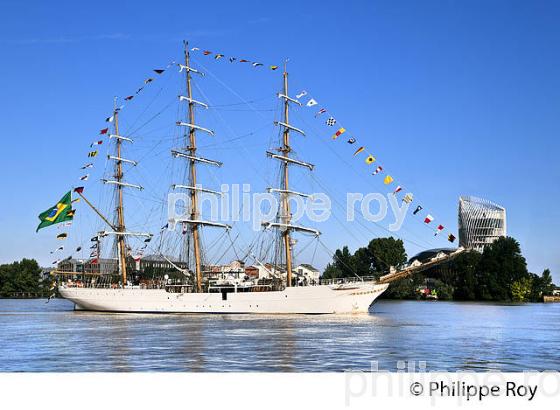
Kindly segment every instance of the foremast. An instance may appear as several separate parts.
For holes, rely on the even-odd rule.
[[[125,182],[123,181],[124,173],[122,164],[126,163],[136,166],[138,162],[122,157],[122,141],[133,143],[133,139],[119,135],[119,114],[120,108],[116,106],[116,98],[115,101],[113,115],[106,120],[114,123],[114,134],[110,134],[108,138],[116,140],[116,150],[115,155],[108,155],[108,159],[115,161],[115,165],[113,179],[102,179],[103,183],[115,186],[116,199],[117,205],[115,209],[115,217],[113,223],[95,206],[83,195],[83,188],[74,190],[86,203],[111,229],[111,231],[102,231],[97,235],[98,241],[97,255],[100,255],[99,244],[99,236],[115,235],[115,242],[117,257],[118,270],[122,280],[122,287],[127,286],[127,276],[126,257],[127,255],[125,237],[129,236],[152,237],[152,234],[139,232],[129,232],[125,229],[123,188],[128,187],[143,190],[142,186]]]
[[[199,185],[197,178],[197,164],[200,163],[219,167],[223,166],[221,162],[204,158],[197,156],[196,132],[200,131],[213,136],[213,131],[195,124],[195,107],[198,106],[208,109],[208,105],[202,102],[193,99],[192,88],[192,73],[203,76],[203,73],[195,69],[190,66],[190,55],[188,47],[188,42],[184,42],[184,65],[180,65],[180,70],[185,71],[186,79],[186,96],[179,96],[179,101],[184,101],[188,104],[187,117],[186,121],[178,121],[177,126],[184,127],[188,130],[185,136],[185,143],[188,144],[183,150],[172,150],[172,155],[175,157],[185,158],[188,162],[188,184],[173,184],[172,189],[187,189],[190,193],[190,212],[189,217],[180,221],[189,225],[189,233],[193,246],[196,287],[197,292],[202,292],[203,275],[202,258],[202,246],[200,238],[200,227],[205,225],[219,227],[229,229],[228,225],[202,220],[201,215],[199,201],[199,192],[204,192],[221,196],[221,192],[205,189]],[[187,241],[186,252],[190,253],[190,246]]]
[[[123,161],[119,159],[115,163],[115,175],[117,195],[117,206],[116,210],[117,218],[116,230],[117,234],[116,238],[118,251],[117,252],[119,263],[119,268],[122,279],[123,287],[127,282],[126,251],[125,237],[122,233],[126,231],[125,226],[123,202],[123,191],[122,180],[123,176],[122,163]],[[115,126],[115,134],[119,136],[119,112],[117,109],[115,100],[114,120]],[[122,143],[122,139],[116,139],[116,153],[118,158],[121,158]]]
[[[281,208],[277,216],[278,222],[263,222],[265,228],[270,227],[279,229],[281,232],[281,240],[283,247],[286,265],[286,287],[292,286],[292,265],[293,261],[291,231],[298,231],[311,233],[317,236],[321,233],[314,229],[292,224],[292,218],[289,199],[291,195],[297,195],[309,198],[310,195],[300,192],[290,190],[289,179],[289,169],[290,165],[297,165],[313,170],[314,165],[289,157],[292,150],[290,143],[290,132],[293,131],[305,136],[304,131],[291,125],[289,121],[289,106],[291,102],[301,106],[301,102],[288,96],[288,80],[287,63],[285,63],[283,74],[283,92],[278,94],[279,98],[283,99],[283,117],[282,121],[276,121],[274,124],[283,128],[282,135],[282,146],[277,149],[282,155],[278,155],[271,152],[267,152],[268,156],[281,161],[281,172],[282,178],[280,182],[280,189],[276,188],[269,188],[269,192],[279,192],[281,200]]]
[[[108,223],[112,230],[101,232],[102,236],[109,235],[115,235],[115,242],[118,266],[118,270],[122,280],[122,287],[126,286],[127,282],[127,268],[126,261],[127,253],[126,236],[152,237],[150,233],[134,232],[127,232],[125,222],[124,195],[124,188],[130,188],[143,190],[142,186],[125,182],[124,177],[123,162],[136,167],[137,162],[123,157],[123,142],[133,143],[133,139],[120,135],[119,129],[119,119],[120,107],[117,107],[117,102],[115,97],[113,114],[111,118],[114,124],[114,134],[109,135],[109,139],[115,139],[115,155],[108,155],[108,159],[115,162],[113,179],[103,179],[104,184],[114,185],[116,196],[115,221],[112,225],[94,208],[94,209],[103,220]]]

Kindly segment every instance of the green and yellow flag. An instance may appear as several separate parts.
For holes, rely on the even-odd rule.
[[[73,219],[73,213],[71,205],[71,191],[68,191],[58,203],[54,206],[43,212],[38,216],[41,221],[37,228],[36,232],[40,229],[48,226],[56,224]]]

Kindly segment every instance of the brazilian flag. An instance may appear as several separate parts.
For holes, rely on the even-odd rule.
[[[71,191],[68,191],[56,205],[43,212],[38,216],[41,221],[37,228],[36,232],[40,229],[52,225],[56,224],[73,219],[74,212],[73,212],[71,204]]]

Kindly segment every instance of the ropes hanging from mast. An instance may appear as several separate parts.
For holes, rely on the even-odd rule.
[[[179,101],[188,103],[188,113],[186,121],[178,121],[177,126],[185,128],[185,153],[178,149],[172,150],[172,155],[179,158],[185,158],[188,162],[188,180],[186,184],[174,184],[172,189],[187,189],[190,194],[190,217],[179,221],[187,225],[188,237],[185,235],[185,254],[190,256],[190,240],[192,239],[195,266],[196,288],[197,292],[203,292],[203,268],[202,264],[203,254],[201,243],[200,226],[211,226],[229,229],[228,225],[202,220],[201,216],[198,192],[202,190],[220,194],[216,191],[202,188],[197,186],[197,164],[200,163],[208,165],[221,166],[221,162],[211,160],[197,156],[197,148],[196,131],[202,131],[214,137],[214,131],[196,124],[195,119],[195,107],[199,106],[208,109],[208,104],[194,99],[192,91],[192,73],[203,75],[200,71],[193,69],[190,65],[190,56],[187,42],[184,42],[184,53],[185,61],[184,65],[180,65],[180,71],[185,71],[186,81],[186,96],[179,97]]]

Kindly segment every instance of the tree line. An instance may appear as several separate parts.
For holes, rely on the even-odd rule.
[[[414,299],[418,297],[417,289],[426,282],[426,278],[430,278],[431,286],[436,288],[439,299],[450,300],[512,301],[516,302],[541,301],[543,296],[552,294],[554,287],[550,270],[546,269],[539,275],[529,272],[518,241],[511,237],[502,237],[486,247],[482,253],[475,251],[466,251],[443,265],[433,267],[421,273],[393,282],[382,296],[386,298],[405,299]],[[391,266],[398,269],[404,267],[408,259],[402,240],[389,237],[372,239],[367,246],[358,249],[352,254],[346,245],[341,249],[336,250],[332,263],[328,264],[323,274],[323,278],[339,278],[357,276],[372,276],[377,278],[388,273]]]
[[[37,295],[46,296],[48,292],[50,281],[43,281],[41,274],[42,270],[35,259],[24,259],[12,263],[0,265],[0,297],[12,297],[18,294],[25,293],[29,293]]]

